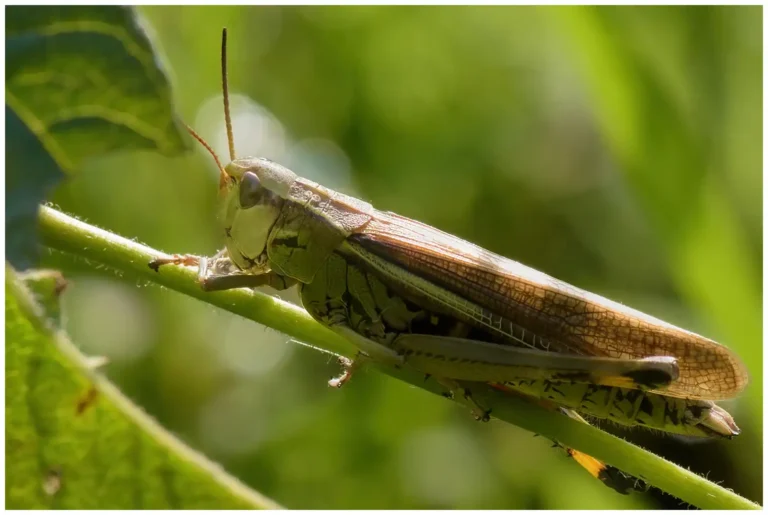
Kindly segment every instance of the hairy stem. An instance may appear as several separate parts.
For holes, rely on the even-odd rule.
[[[314,320],[303,309],[278,299],[252,290],[238,289],[219,292],[204,292],[197,283],[196,269],[178,266],[161,267],[157,272],[148,267],[149,260],[168,256],[158,251],[79,221],[48,207],[41,207],[40,226],[44,243],[50,247],[107,265],[128,278],[148,280],[229,311],[284,333],[319,350],[347,357],[354,357],[355,349],[351,344]],[[761,509],[758,505],[687,470],[663,459],[635,445],[593,427],[534,405],[521,398],[509,396],[484,385],[479,385],[471,391],[475,401],[492,410],[492,417],[547,437],[562,444],[593,456],[666,492],[694,506],[704,509]],[[419,372],[375,365],[382,372],[440,396],[446,390],[433,379],[426,380]],[[467,404],[466,399],[456,398],[457,403]]]

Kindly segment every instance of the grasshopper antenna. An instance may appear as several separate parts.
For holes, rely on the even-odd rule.
[[[224,109],[226,128],[229,147],[230,158],[233,162],[236,158],[230,110],[228,88],[227,59],[227,29],[223,27],[222,34],[221,57],[222,83]]]
[[[220,171],[220,176],[219,185],[220,189],[225,185],[227,181],[229,176],[226,172],[219,159],[217,155],[209,144],[193,129],[189,125],[184,124],[185,128],[190,134],[193,137],[211,154],[216,164]]]
[[[235,160],[235,154],[234,143],[229,104],[227,72],[226,44],[227,38],[227,31],[224,27],[222,34],[222,47],[221,51],[222,71],[222,81],[226,127],[228,141],[231,160]],[[186,129],[212,156],[216,164],[220,171],[219,188],[222,189],[227,183],[229,177],[221,163],[217,155],[209,144],[195,131],[189,126],[185,124]]]

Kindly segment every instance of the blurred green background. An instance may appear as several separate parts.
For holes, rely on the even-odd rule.
[[[158,7],[140,9],[173,83],[177,112],[226,157],[219,75],[220,30],[229,27],[230,79],[238,154],[267,156],[320,183],[452,233],[556,277],[723,342],[739,353],[750,369],[751,385],[740,399],[724,403],[744,432],[736,440],[693,443],[645,432],[605,427],[762,503],[762,7]],[[259,491],[292,508],[679,508],[680,502],[656,491],[624,497],[604,487],[544,439],[499,422],[479,424],[459,406],[365,369],[339,392],[325,385],[339,370],[334,360],[291,342],[283,335],[158,287],[123,281],[96,267],[51,253],[46,264],[63,268],[74,283],[64,296],[66,324],[74,339],[89,353],[109,357],[108,376],[161,423]],[[57,190],[53,200],[63,209],[100,226],[168,252],[213,254],[223,242],[216,220],[217,171],[209,156],[199,149],[175,160],[150,153],[124,154],[91,161],[85,171]],[[297,302],[292,290],[281,297]]]

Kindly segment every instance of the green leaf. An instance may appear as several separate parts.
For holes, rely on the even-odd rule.
[[[27,269],[36,262],[36,207],[45,199],[47,194],[64,176],[77,173],[87,159],[117,150],[152,149],[168,155],[176,154],[185,148],[173,111],[169,83],[132,8],[95,6],[41,7],[12,6],[6,9],[6,132],[7,136],[6,230],[9,235],[6,245],[6,256],[15,267]]]
[[[26,269],[34,265],[34,259],[37,253],[36,221],[39,205],[46,197],[50,189],[65,176],[57,164],[45,150],[38,139],[17,116],[15,112],[6,106],[6,258],[17,268]]]
[[[166,432],[93,369],[93,363],[80,354],[34,297],[49,307],[55,306],[63,282],[56,273],[36,273],[26,279],[34,283],[34,295],[11,268],[6,268],[6,507],[12,509],[106,509],[173,508],[212,509],[276,508],[275,504],[249,489]]]

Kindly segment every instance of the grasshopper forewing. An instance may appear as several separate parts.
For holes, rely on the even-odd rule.
[[[451,235],[392,213],[377,212],[368,225],[348,238],[349,247],[356,253],[375,257],[383,271],[401,267],[425,280],[424,284],[436,285],[469,302],[453,307],[456,317],[470,324],[479,324],[520,346],[552,352],[626,359],[640,359],[657,356],[675,357],[679,368],[679,377],[661,390],[651,390],[669,396],[690,399],[722,400],[734,397],[744,389],[748,380],[746,369],[734,353],[720,344],[553,278],[519,263],[497,255]],[[424,290],[423,295],[437,297]]]
[[[717,343],[568,284],[424,224],[390,213],[302,178],[282,166],[262,158],[236,158],[228,106],[224,31],[222,46],[222,80],[231,162],[224,168],[212,150],[193,130],[189,131],[210,151],[219,167],[225,249],[210,259],[179,255],[149,264],[154,268],[167,263],[198,265],[202,287],[211,290],[268,285],[281,290],[297,284],[305,308],[315,319],[352,341],[360,351],[357,361],[371,359],[413,368],[434,376],[454,392],[469,396],[467,384],[482,382],[550,407],[583,421],[579,413],[631,426],[635,425],[691,436],[734,436],[740,431],[729,414],[712,401],[731,398],[743,391],[748,379],[745,367],[733,352]],[[568,453],[594,474],[610,484],[607,466],[572,449]],[[353,365],[333,384],[338,387],[350,377]]]

